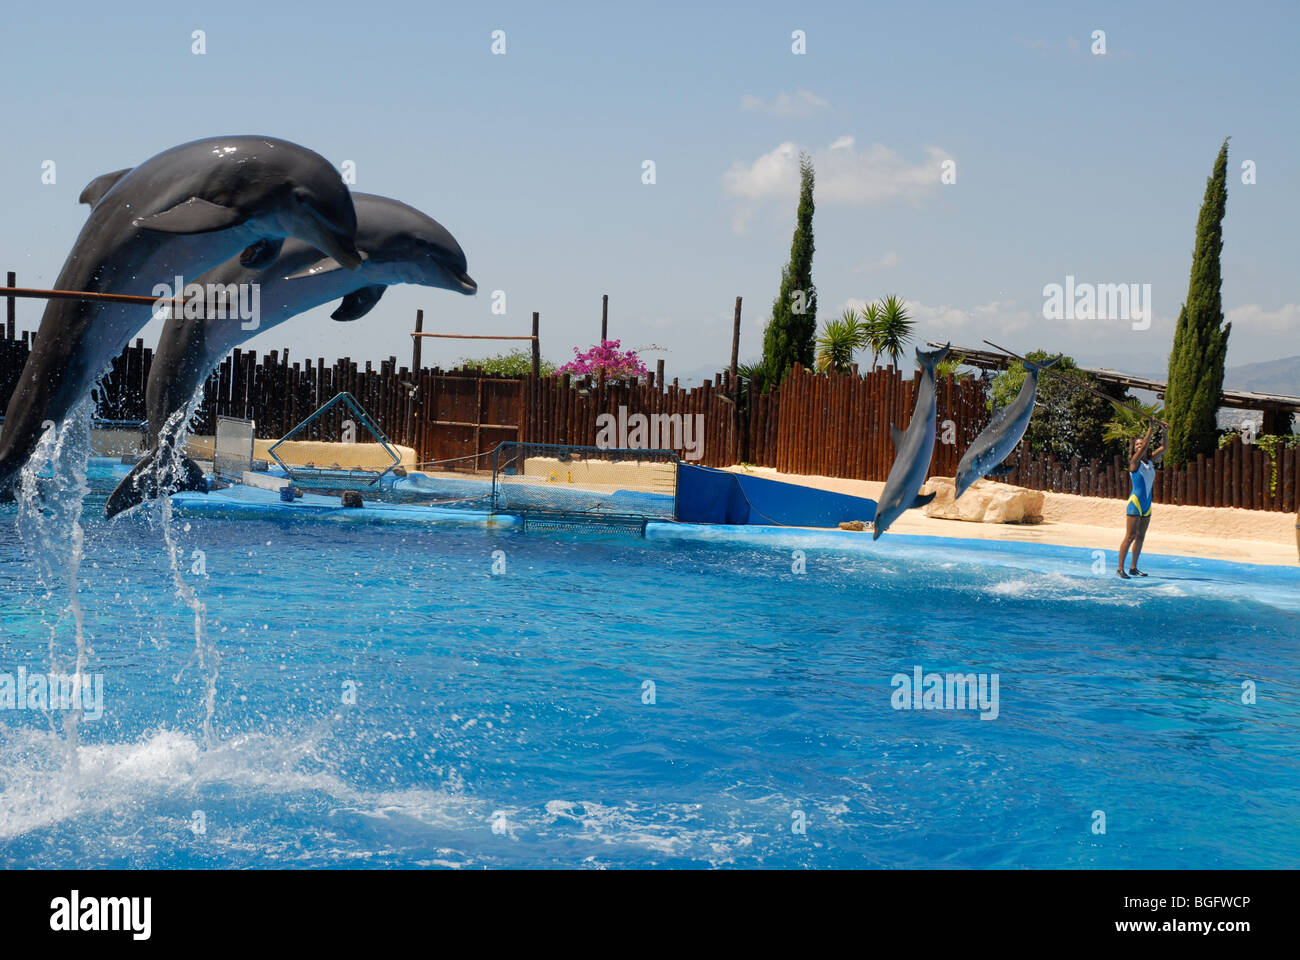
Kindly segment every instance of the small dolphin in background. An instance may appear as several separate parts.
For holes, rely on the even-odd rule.
[[[928,474],[936,438],[937,397],[935,387],[935,367],[949,353],[949,345],[927,352],[916,349],[915,354],[923,372],[913,413],[905,433],[891,423],[891,429],[896,455],[884,488],[878,501],[873,527],[873,542],[907,509],[926,506],[934,497],[933,493],[923,496],[918,493]]]
[[[337,170],[321,155],[290,142],[262,136],[231,136],[199,140],[166,150],[132,169],[100,179],[110,180],[79,234],[54,286],[64,290],[145,294],[157,284],[211,268],[243,250],[246,266],[266,266],[274,260],[285,237],[298,237],[331,254],[349,270],[361,264],[354,243],[356,222],[352,199]],[[21,471],[36,448],[47,421],[61,424],[106,368],[153,315],[151,306],[53,299],[47,303],[33,349],[9,401],[0,442],[0,497],[10,496]]]
[[[968,448],[960,462],[956,474],[954,499],[959,498],[976,481],[985,476],[999,476],[1011,472],[1012,467],[998,467],[1014,450],[1026,431],[1033,413],[1040,371],[1050,368],[1061,360],[1060,356],[1046,363],[1039,364],[1026,360],[1022,362],[1026,372],[1024,383],[1014,401],[997,412],[989,423]]]
[[[343,301],[330,317],[337,321],[353,321],[367,314],[378,302],[388,285],[410,283],[472,295],[478,287],[468,275],[466,256],[454,237],[438,222],[406,204],[381,196],[353,193],[357,219],[356,244],[364,259],[361,267],[350,271],[304,242],[286,241],[278,259],[264,270],[249,269],[236,257],[196,278],[206,291],[213,284],[232,292],[239,284],[259,284],[260,309],[256,325],[243,323],[233,315],[216,319],[168,318],[155,354],[146,393],[151,450],[110,495],[105,512],[109,518],[165,491],[207,488],[202,469],[175,449],[191,412],[190,404],[215,367],[234,347],[306,311],[341,297]]]

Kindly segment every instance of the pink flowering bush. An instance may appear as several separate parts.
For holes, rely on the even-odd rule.
[[[638,356],[636,350],[620,351],[620,340],[603,340],[600,344],[584,352],[580,352],[578,348],[574,347],[575,359],[560,367],[557,372],[563,374],[599,376],[602,372],[607,379],[639,377],[648,375],[648,370]]]

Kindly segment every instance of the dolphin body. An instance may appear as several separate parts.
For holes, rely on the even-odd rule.
[[[162,152],[129,171],[108,175],[113,181],[89,215],[54,285],[58,289],[144,294],[158,283],[171,284],[177,275],[195,274],[219,264],[243,249],[246,265],[263,267],[273,261],[285,237],[297,237],[321,248],[350,270],[362,262],[354,244],[356,221],[351,195],[336,170],[319,154],[287,141],[261,136],[231,136],[197,140]],[[152,317],[152,306],[53,299],[47,303],[32,352],[9,401],[0,442],[0,497],[11,496],[20,472],[39,442],[46,422],[62,423],[111,361]]]
[[[1025,433],[1033,413],[1040,372],[1055,365],[1062,358],[1058,357],[1044,364],[1022,361],[1026,371],[1025,381],[1013,402],[996,413],[989,423],[968,448],[960,461],[955,478],[955,499],[960,497],[974,482],[985,476],[1007,474],[1012,467],[998,467],[1013,451]]]
[[[306,243],[287,240],[276,262],[263,269],[251,269],[235,257],[195,279],[201,285],[260,284],[260,312],[256,329],[245,329],[238,319],[168,318],[155,354],[146,393],[151,450],[110,495],[105,512],[109,518],[165,491],[207,488],[202,470],[175,448],[191,411],[188,406],[213,370],[233,348],[305,311],[342,297],[342,303],[330,316],[337,321],[352,321],[370,312],[390,284],[411,283],[473,295],[478,288],[467,272],[466,256],[457,241],[440,223],[406,204],[381,196],[353,193],[357,219],[356,244],[365,262],[350,272]]]
[[[884,488],[878,500],[873,527],[873,542],[907,509],[924,506],[935,497],[933,493],[921,497],[919,491],[926,478],[932,458],[936,435],[937,397],[935,387],[935,367],[949,352],[950,344],[927,352],[916,349],[915,355],[922,368],[922,376],[912,417],[905,433],[891,423],[891,429],[896,455]]]

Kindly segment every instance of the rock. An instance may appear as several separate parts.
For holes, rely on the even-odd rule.
[[[935,499],[923,509],[926,516],[975,522],[1041,524],[1045,496],[1044,492],[986,480],[976,481],[959,500],[954,501],[955,481],[951,478],[932,478],[922,488],[922,493],[936,493]]]
[[[864,531],[866,524],[862,521],[841,521],[839,524],[839,528],[844,530],[859,531]]]

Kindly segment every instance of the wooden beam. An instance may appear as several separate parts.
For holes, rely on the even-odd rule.
[[[737,380],[738,353],[741,327],[741,315],[742,297],[737,296],[735,302],[733,326],[733,334],[730,369],[730,382],[734,391]]]
[[[540,378],[540,353],[539,330],[539,313],[534,311],[532,315],[532,333],[531,337],[532,343],[531,372],[534,379]]]
[[[422,309],[418,309],[416,317],[415,332],[413,339],[412,371],[417,378],[422,367],[422,339],[420,335],[423,330],[424,313]]]

